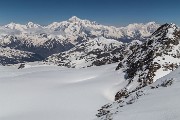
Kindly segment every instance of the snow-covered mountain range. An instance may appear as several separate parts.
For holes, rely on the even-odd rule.
[[[118,54],[117,54],[117,58],[115,58],[115,55],[110,55],[112,54],[110,53],[119,48],[121,48],[122,45],[123,47],[123,43],[117,41],[112,39],[107,39],[103,37],[99,37],[101,38],[95,38],[87,41],[76,46],[68,51],[57,54],[51,55],[53,56],[48,57],[47,61],[50,62],[52,62],[59,65],[59,66],[76,67],[89,67],[94,65],[99,66],[108,63],[113,63],[113,60],[115,61],[114,62],[118,62],[118,58],[121,56]],[[113,58],[111,57],[114,57],[114,60]],[[118,53],[120,52],[116,52]]]
[[[38,37],[43,37],[48,39],[52,39],[63,40],[63,41],[67,40],[73,43],[74,44],[76,44],[80,42],[80,38],[93,37],[97,37],[102,36],[106,38],[110,38],[118,40],[130,41],[135,39],[142,40],[150,36],[159,26],[159,25],[154,22],[150,22],[145,24],[139,23],[141,24],[134,23],[136,24],[131,24],[125,27],[121,27],[107,26],[99,24],[95,22],[92,22],[88,20],[83,20],[74,16],[73,17],[66,21],[59,22],[55,22],[49,25],[45,26],[43,26],[30,22],[25,25],[24,25],[13,23],[8,24],[0,27],[1,34],[1,38],[7,35],[14,35],[21,38],[21,37],[34,38],[33,45],[37,45],[41,43],[46,40],[39,39],[37,40]]]
[[[147,38],[160,26],[154,22],[150,22],[146,24],[141,24],[143,23],[137,24],[138,23],[132,24],[131,24],[125,27],[121,27],[107,26],[99,24],[95,22],[92,22],[88,20],[83,20],[74,16],[73,17],[66,21],[59,22],[55,22],[49,25],[45,26],[41,26],[41,25],[30,22],[25,25],[18,24],[14,23],[12,23],[2,26],[0,26],[0,47],[9,47],[9,48],[23,51],[32,52],[39,55],[43,58],[42,60],[49,56],[63,52],[67,51],[81,44],[82,43],[89,42],[89,40],[103,38],[108,40],[110,39],[115,40],[121,42],[130,42],[134,40],[144,41]]]
[[[119,42],[113,39],[107,39],[103,37],[100,37],[89,40],[86,42],[82,43],[73,48],[68,51],[59,53],[60,54],[53,54],[52,56],[48,57],[46,61],[54,63],[59,66],[64,66],[72,68],[80,68],[84,67],[97,66],[119,62],[132,53],[135,49],[136,48],[142,44],[142,42],[137,40],[135,40],[129,43],[125,43]]]

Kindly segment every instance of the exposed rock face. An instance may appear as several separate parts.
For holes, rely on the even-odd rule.
[[[108,64],[119,61],[119,57],[116,58],[116,57],[117,56],[119,56],[118,51],[115,51],[121,47],[119,46],[123,46],[123,43],[117,41],[112,39],[107,39],[103,37],[99,37],[101,38],[97,38],[89,40],[88,41],[80,44],[68,51],[57,54],[51,55],[53,56],[48,57],[47,61],[50,62],[52,62],[60,66],[73,67],[71,68],[78,67],[85,67],[94,66],[92,65],[98,66],[106,64]],[[117,55],[115,56],[116,53]]]
[[[125,59],[118,65],[117,69],[123,68],[124,66],[126,74],[125,79],[129,80],[129,84],[134,83],[132,82],[137,82],[138,84],[139,85],[132,89],[134,89],[145,86],[154,82],[154,81],[158,78],[154,79],[157,74],[158,71],[170,71],[176,69],[180,62],[180,47],[179,40],[180,40],[178,28],[173,24],[164,24],[159,28],[152,34],[151,38],[146,41],[141,45],[130,55]]]
[[[70,50],[66,52],[63,52],[59,54],[55,54],[49,57],[48,57],[47,61],[50,62],[52,62],[60,66],[64,66],[73,68],[84,67],[97,66],[119,62],[126,58],[127,56],[133,52],[133,50],[141,44],[141,42],[137,40],[130,43],[125,43],[119,42],[115,40],[111,39],[107,39],[103,37],[98,38],[92,39],[87,42],[81,44]]]
[[[18,68],[18,69],[22,69],[25,68],[25,64],[20,64]]]
[[[5,36],[0,42],[0,46],[5,47],[10,47],[10,48],[19,50],[33,52],[40,55],[44,57],[44,58],[56,53],[63,52],[61,51],[66,51],[74,47],[75,46],[71,43],[67,41],[63,41],[54,39],[44,40],[44,41],[42,40],[46,38],[44,38],[40,37],[42,38],[35,38],[17,37],[13,36],[9,35],[11,36]],[[42,42],[44,43],[37,43],[33,40],[36,39],[38,39]]]

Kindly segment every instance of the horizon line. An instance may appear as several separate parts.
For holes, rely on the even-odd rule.
[[[29,23],[37,24],[38,25],[43,26],[41,27],[47,26],[51,24],[56,23],[56,22],[59,23],[66,21],[70,21],[68,20],[75,18],[76,20],[76,18],[80,20],[86,20],[92,22],[96,22],[98,24],[107,26],[120,27],[125,27],[131,24],[142,24],[155,23],[161,25],[160,23],[155,21],[141,22],[135,22],[127,23],[126,25],[122,25],[120,21],[119,23],[121,24],[117,25],[113,24],[114,23],[110,24],[98,22],[94,20],[90,20],[85,18],[86,19],[79,18],[81,17],[73,16],[72,17],[62,20],[57,21],[53,21],[49,23],[45,24],[38,23],[34,21],[19,22],[13,21],[9,22],[4,24],[0,23],[0,26],[4,26],[12,23],[22,25],[27,25]]]

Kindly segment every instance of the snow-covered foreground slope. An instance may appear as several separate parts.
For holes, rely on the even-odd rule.
[[[180,120],[180,106],[179,102],[180,98],[180,68],[177,69],[164,77],[163,77],[158,80],[153,84],[150,86],[155,86],[162,83],[162,81],[173,79],[173,83],[171,86],[165,87],[161,87],[154,89],[149,89],[149,86],[145,88],[144,89],[145,95],[137,100],[136,100],[134,104],[126,106],[121,108],[119,113],[118,114],[113,116],[114,119],[112,120],[121,120],[119,119],[126,120]]]
[[[121,80],[119,77],[122,73],[114,70],[117,64],[113,64],[100,67],[94,67],[82,69],[69,69],[60,67],[43,65],[39,66],[32,66],[26,65],[26,68],[17,71],[17,67],[0,67],[0,120],[90,120],[94,119],[98,109],[103,105],[114,100],[114,96],[117,90],[116,86]]]

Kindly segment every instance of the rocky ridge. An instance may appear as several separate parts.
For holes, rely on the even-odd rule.
[[[180,38],[180,31],[178,27],[174,24],[164,24],[156,30],[148,40],[143,43],[138,47],[126,58],[121,61],[117,67],[116,70],[120,70],[124,71],[125,74],[124,79],[125,77],[124,86],[119,87],[119,92],[116,93],[115,98],[115,102],[102,106],[97,115],[98,119],[105,120],[112,120],[114,115],[118,113],[120,111],[121,107],[132,104],[141,96],[147,94],[144,92],[148,89],[155,89],[161,87],[166,87],[172,84],[173,80],[173,79],[166,80],[162,81],[156,81],[160,78],[166,75],[177,68],[180,64],[180,42],[179,44]],[[154,84],[158,84],[157,83],[159,84],[154,86]]]

